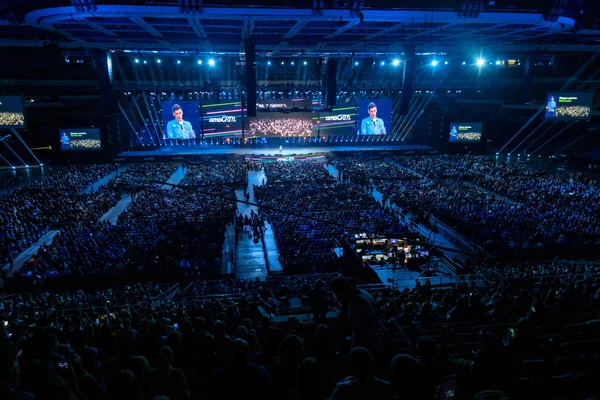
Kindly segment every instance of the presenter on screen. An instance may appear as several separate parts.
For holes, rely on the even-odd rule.
[[[452,126],[450,132],[450,141],[454,141],[457,140],[457,134],[458,134],[456,126]]]
[[[183,111],[180,105],[176,104],[172,106],[172,113],[174,117],[174,120],[168,122],[167,127],[167,138],[172,139],[193,139],[196,137],[192,127],[191,123],[183,120]]]
[[[556,111],[556,104],[554,96],[550,96],[547,103],[546,110],[546,114],[549,116],[554,116]]]
[[[70,139],[66,132],[63,132],[61,136],[61,148],[64,149],[69,149],[71,148],[70,143]]]
[[[371,102],[368,106],[369,117],[363,119],[361,124],[360,135],[381,135],[386,134],[386,130],[384,125],[384,121],[380,118],[377,118],[377,107],[375,103]]]

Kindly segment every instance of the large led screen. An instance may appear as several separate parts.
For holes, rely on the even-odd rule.
[[[312,122],[313,114],[309,112],[294,112],[290,113],[272,112],[257,113],[257,117],[249,119],[249,138],[260,137],[311,137],[313,124]]]
[[[545,118],[553,120],[559,119],[562,120],[588,120],[590,117],[593,98],[593,92],[563,92],[561,93],[548,93],[545,104]]]
[[[391,132],[391,123],[392,103],[392,99],[366,99],[358,101],[358,126],[357,135],[384,135]]]
[[[22,104],[22,100],[20,96],[0,96],[0,128],[23,128],[25,125],[25,121]]]
[[[450,125],[449,142],[477,142],[481,141],[482,137],[482,123],[475,122],[475,123],[452,122]]]
[[[64,128],[59,130],[61,149],[64,150],[101,150],[102,146],[101,145],[100,130],[97,128]]]
[[[201,133],[200,128],[199,101],[195,100],[181,100],[172,99],[161,101],[161,105],[163,124],[163,139],[171,141],[186,140],[200,138]]]
[[[205,138],[220,137],[234,137],[242,135],[242,125],[243,115],[246,111],[242,106],[241,102],[228,102],[230,103],[208,104],[203,104],[202,108],[203,120],[203,132]]]

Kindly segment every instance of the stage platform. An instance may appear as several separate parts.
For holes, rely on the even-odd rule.
[[[426,152],[424,153],[438,154],[437,150],[429,146],[417,145],[401,145],[393,144],[385,145],[376,145],[333,146],[283,146],[283,150],[280,153],[279,146],[251,146],[245,147],[229,145],[202,145],[180,146],[164,146],[124,151],[118,154],[116,158],[162,157],[177,157],[211,155],[235,155],[242,156],[250,154],[255,155],[279,155],[284,157],[296,155],[339,152],[377,152],[404,153],[409,154]]]

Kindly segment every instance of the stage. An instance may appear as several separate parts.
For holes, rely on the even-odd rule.
[[[297,155],[316,154],[346,152],[354,153],[363,152],[376,152],[383,153],[387,152],[397,154],[414,154],[419,153],[434,154],[438,154],[437,150],[429,146],[415,145],[400,145],[396,144],[382,145],[326,146],[286,146],[280,151],[278,146],[256,146],[248,145],[246,148],[239,145],[205,145],[148,147],[148,148],[124,151],[118,154],[116,158],[124,158],[155,157],[168,158],[188,156],[219,155],[223,156],[232,155],[242,156],[249,155],[270,155],[287,157]]]

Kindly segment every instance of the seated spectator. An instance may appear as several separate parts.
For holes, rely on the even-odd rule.
[[[329,400],[356,399],[374,398],[381,399],[393,399],[390,383],[374,376],[373,369],[373,358],[371,354],[367,349],[360,347],[356,347],[351,350],[349,359],[352,375],[337,384]]]

